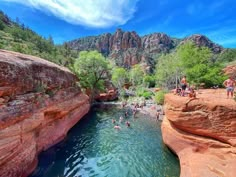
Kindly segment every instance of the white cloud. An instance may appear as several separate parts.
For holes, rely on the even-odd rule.
[[[94,27],[108,27],[117,25],[121,25],[125,24],[128,20],[132,18],[134,13],[136,9],[136,4],[139,0],[3,0],[3,1],[20,3],[25,5],[54,15],[55,16],[72,24],[77,24],[85,26]]]

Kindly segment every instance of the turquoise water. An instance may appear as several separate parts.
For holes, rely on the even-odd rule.
[[[116,108],[93,108],[89,114],[70,130],[67,137],[60,143],[54,146],[48,150],[40,154],[38,167],[30,177],[115,177],[178,177],[180,173],[178,158],[170,152],[170,150],[163,144],[161,135],[160,124],[161,122],[154,120],[147,116],[139,114],[134,118],[130,114],[123,122],[119,123],[121,130],[117,130],[113,128],[112,118],[119,120],[119,117],[124,115],[124,111]],[[126,119],[130,121],[132,127],[126,127],[125,123]]]

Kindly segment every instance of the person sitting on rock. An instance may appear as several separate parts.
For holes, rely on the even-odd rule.
[[[189,98],[196,98],[196,92],[195,92],[193,87],[190,87],[189,92]]]
[[[199,98],[196,98],[196,92],[195,92],[193,87],[190,87],[189,90],[189,94],[188,92],[189,96],[189,100],[188,101],[187,100],[185,104],[187,108],[188,104],[189,103],[194,100]]]
[[[177,95],[181,96],[181,91],[182,93],[181,89],[181,87],[180,89],[178,85],[175,90],[175,95]]]

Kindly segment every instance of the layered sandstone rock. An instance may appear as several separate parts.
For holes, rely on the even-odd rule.
[[[75,84],[76,78],[69,70],[39,58],[12,52],[0,50],[0,137],[0,176],[7,177],[12,177],[27,176],[37,166],[37,156],[40,151],[44,150],[58,142],[65,137],[69,129],[79,121],[89,110],[88,96],[83,94]]]
[[[203,90],[197,95],[197,99],[190,100],[186,97],[181,97],[171,94],[167,94],[165,98],[165,115],[166,115],[162,124],[162,131],[164,143],[168,145],[178,156],[180,160],[181,170],[181,177],[234,177],[236,173],[236,102],[232,99],[226,99],[225,90]]]

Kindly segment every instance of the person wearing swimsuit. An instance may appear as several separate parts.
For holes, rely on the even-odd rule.
[[[185,95],[185,91],[187,87],[187,83],[186,76],[184,76],[181,80],[181,90],[182,88],[181,92],[181,96],[184,96]]]
[[[232,76],[230,77],[228,78],[230,79],[225,80],[223,83],[223,84],[226,88],[227,93],[227,97],[228,99],[230,94],[232,99],[233,97],[234,89],[236,82],[233,78]]]

